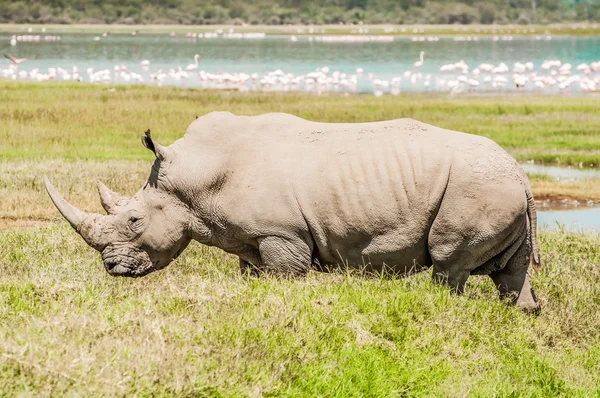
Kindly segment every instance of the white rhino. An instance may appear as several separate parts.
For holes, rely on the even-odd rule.
[[[536,213],[528,179],[516,161],[494,142],[483,137],[442,129],[410,119],[354,124],[315,123],[287,114],[275,113],[256,116],[236,116],[227,112],[213,112],[197,119],[189,127],[184,137],[166,148],[155,142],[148,131],[141,141],[157,155],[145,186],[129,200],[98,183],[102,204],[108,215],[84,213],[65,201],[46,178],[46,188],[56,207],[88,244],[102,253],[105,268],[111,275],[140,276],[165,267],[184,250],[192,239],[239,256],[242,271],[283,275],[302,275],[312,268],[326,270],[339,266],[405,274],[433,267],[433,278],[461,293],[469,274],[490,275],[502,296],[508,296],[525,310],[539,309],[527,275],[529,264],[540,265],[536,245]]]

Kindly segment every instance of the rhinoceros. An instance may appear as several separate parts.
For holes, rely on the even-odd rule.
[[[510,297],[515,304],[529,311],[540,308],[529,282],[528,267],[540,265],[536,242],[536,210],[528,179],[518,163],[496,143],[484,137],[438,128],[409,118],[371,123],[318,123],[280,112],[253,116],[237,116],[227,112],[213,112],[196,119],[186,130],[185,136],[169,146],[161,146],[147,130],[141,142],[156,155],[146,184],[130,199],[113,192],[98,181],[101,202],[108,215],[86,213],[67,203],[45,177],[46,190],[60,212],[91,247],[101,252],[105,269],[113,276],[139,277],[165,267],[194,240],[238,256],[242,272],[288,276],[302,275],[311,269],[326,271],[337,267],[362,268],[365,272],[407,274],[432,267],[433,280],[446,284],[460,294],[469,275],[489,275],[503,297]]]

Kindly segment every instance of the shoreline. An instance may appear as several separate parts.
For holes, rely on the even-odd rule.
[[[108,32],[114,34],[149,34],[172,33],[176,35],[194,32],[198,33],[222,31],[224,33],[232,32],[241,33],[263,33],[267,36],[283,35],[288,36],[348,35],[357,36],[396,36],[405,37],[437,35],[446,37],[459,36],[478,36],[483,37],[500,35],[509,35],[517,37],[527,37],[543,35],[566,37],[573,36],[600,36],[600,23],[583,23],[536,25],[518,25],[514,24],[500,25],[407,25],[390,24],[370,25],[159,25],[151,24],[147,25],[135,24],[131,25],[113,24],[19,24],[1,23],[0,28],[0,33],[24,34],[77,33],[91,33]]]

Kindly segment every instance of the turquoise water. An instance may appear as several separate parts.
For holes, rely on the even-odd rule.
[[[94,40],[95,34],[63,34],[60,41],[43,41],[43,35],[40,42],[20,42],[15,46],[10,46],[10,33],[0,35],[0,51],[30,60],[18,68],[29,71],[35,68],[45,71],[49,68],[63,68],[71,71],[74,65],[83,77],[87,68],[114,70],[115,65],[125,65],[128,72],[140,73],[148,84],[150,73],[161,69],[165,72],[193,63],[194,54],[200,54],[199,69],[211,73],[254,73],[263,74],[277,69],[296,75],[308,73],[325,66],[332,70],[353,75],[358,67],[364,69],[364,77],[360,78],[354,91],[373,91],[373,84],[366,76],[371,72],[375,78],[389,80],[408,71],[423,73],[414,83],[404,75],[402,90],[435,90],[433,79],[439,75],[441,65],[465,60],[471,70],[481,63],[506,64],[510,69],[515,62],[533,62],[537,69],[544,60],[556,59],[573,65],[573,73],[578,64],[600,61],[600,37],[557,37],[547,40],[545,36],[538,40],[534,37],[516,37],[509,41],[482,37],[474,41],[456,41],[451,38],[441,38],[437,41],[413,42],[410,38],[397,37],[390,43],[334,43],[299,37],[295,42],[286,37],[259,39],[196,39],[181,37],[170,37],[166,34],[112,35]],[[177,79],[170,83],[189,86],[202,86],[200,80],[191,78],[182,83]],[[420,51],[424,51],[424,63],[418,70],[412,66],[419,58]],[[144,70],[140,65],[141,60],[151,61],[148,70]],[[1,59],[0,68],[7,68],[8,60]],[[431,84],[423,84],[431,74]],[[510,79],[510,72],[505,75]]]
[[[546,230],[556,230],[562,228],[572,232],[591,232],[600,233],[600,207],[585,208],[544,212],[542,211],[538,212],[538,229],[543,231]]]

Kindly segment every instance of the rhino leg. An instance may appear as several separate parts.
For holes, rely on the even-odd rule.
[[[312,241],[310,244],[299,238],[290,239],[277,237],[273,236],[259,239],[259,248],[261,260],[261,265],[260,270],[275,276],[289,277],[303,275],[309,270],[312,264]]]
[[[249,275],[255,277],[259,277],[260,273],[257,267],[255,267],[249,262],[239,257],[239,261],[240,271],[243,275]]]
[[[498,289],[501,298],[510,298],[515,305],[527,312],[539,312],[540,306],[530,285],[529,276],[527,272],[529,266],[531,249],[528,237],[524,241],[514,255],[509,260],[504,268],[490,274],[491,278]]]
[[[450,265],[446,264],[434,263],[432,278],[434,282],[444,284],[451,288],[453,292],[460,294],[464,293],[464,288],[468,277],[470,274],[468,270],[465,271],[459,264],[454,264]]]

